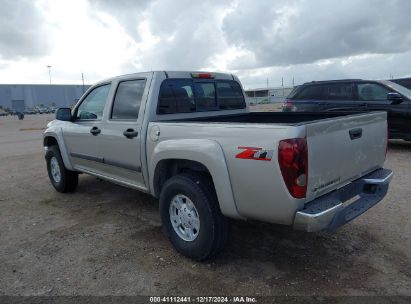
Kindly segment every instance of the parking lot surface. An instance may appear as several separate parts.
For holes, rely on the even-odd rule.
[[[81,175],[78,190],[72,194],[58,194],[49,183],[42,148],[42,129],[54,115],[29,115],[22,122],[13,117],[0,117],[0,295],[251,295],[406,295],[411,296],[411,143],[390,142],[386,166],[394,171],[395,175],[385,200],[354,221],[343,227],[334,234],[296,232],[287,227],[258,223],[233,222],[228,247],[213,261],[198,263],[184,258],[175,252],[162,232],[157,201],[148,195],[108,183],[86,175]]]

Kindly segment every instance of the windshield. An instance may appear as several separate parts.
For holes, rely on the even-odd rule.
[[[390,81],[382,80],[384,81],[380,81],[380,82],[396,91],[401,94],[405,96],[409,99],[411,100],[411,90],[408,89],[396,83]]]

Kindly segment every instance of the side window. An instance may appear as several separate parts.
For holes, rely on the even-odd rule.
[[[310,85],[303,88],[298,92],[296,94],[294,97],[294,99],[301,99],[305,100],[312,99],[323,99],[324,93],[324,86],[322,85]]]
[[[176,79],[169,79],[171,80],[166,80],[162,83],[160,88],[158,110],[158,114],[168,114],[179,113],[196,112],[196,107],[193,93],[192,80]]]
[[[361,101],[383,101],[387,100],[387,95],[390,91],[390,90],[378,84],[374,83],[360,83],[357,85],[358,89],[358,99]]]
[[[325,92],[324,93],[325,99],[336,100],[350,100],[354,97],[352,97],[353,93],[353,87],[351,83],[337,83],[333,84],[329,84],[325,86],[324,87]]]
[[[217,96],[218,102],[220,109],[241,109],[246,107],[245,101],[242,90],[240,86],[237,82],[233,81],[226,81],[224,82],[220,81],[216,81],[217,91]]]
[[[141,80],[137,80],[123,81],[119,83],[114,100],[111,116],[110,118],[113,120],[137,120],[140,108],[141,101],[145,86],[147,80],[143,79]]]
[[[288,98],[295,98],[297,95],[298,97],[298,95],[302,88],[302,86],[295,86],[292,90],[287,97]]]
[[[197,111],[205,111],[214,110],[217,108],[216,95],[214,82],[195,82],[194,87],[195,85],[195,96]]]
[[[77,109],[76,115],[76,119],[83,120],[92,120],[101,119],[103,114],[104,107],[106,102],[109,91],[111,85],[109,84],[97,87],[90,92],[82,102]]]

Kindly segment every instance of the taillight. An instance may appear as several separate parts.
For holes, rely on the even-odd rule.
[[[285,183],[291,195],[295,198],[305,198],[307,189],[308,173],[308,160],[307,143],[305,138],[297,138],[293,139],[288,139],[279,141],[278,154],[278,159],[281,172]]]
[[[296,109],[296,108],[291,100],[285,100],[282,105],[283,111],[295,111]]]

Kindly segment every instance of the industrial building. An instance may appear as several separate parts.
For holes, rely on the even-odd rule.
[[[0,84],[0,105],[3,109],[22,110],[22,108],[29,109],[40,106],[43,107],[69,107],[73,106],[90,86],[88,85],[69,85],[29,84]],[[245,90],[248,104],[273,103],[282,102],[288,94],[292,91],[293,87],[278,87],[276,88],[269,88],[249,89]]]
[[[265,88],[247,89],[245,91],[248,104],[258,104],[275,103],[279,103],[283,102],[286,97],[287,97],[294,87],[273,87],[269,88]]]
[[[23,107],[27,109],[33,108],[37,106],[52,107],[50,106],[59,107],[70,107],[76,103],[83,94],[89,87],[89,85],[64,85],[48,85],[26,84],[0,84],[0,106],[3,108],[13,109],[17,107]]]

